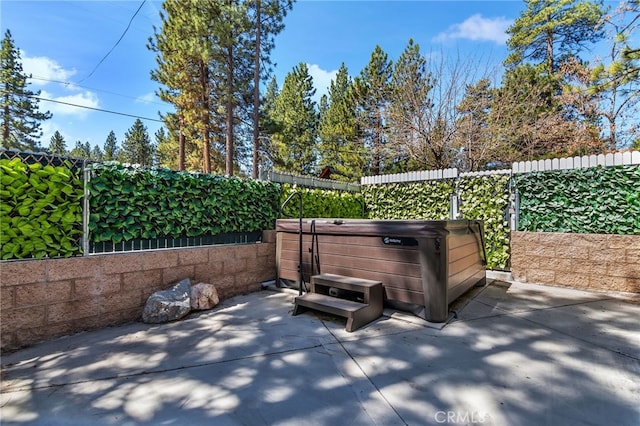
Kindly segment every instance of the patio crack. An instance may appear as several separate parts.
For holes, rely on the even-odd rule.
[[[612,352],[640,362],[640,357],[635,356],[606,346],[589,340],[584,339],[548,325],[523,316],[529,313],[554,309],[588,304],[606,301],[619,300],[615,298],[608,297],[601,299],[568,303],[561,305],[551,306],[540,308],[526,309],[514,311],[509,311],[484,302],[476,299],[476,302],[503,312],[499,314],[464,320],[460,319],[455,323],[465,323],[482,320],[489,318],[508,317],[516,317],[520,319],[555,332],[582,342],[592,346]]]
[[[206,362],[163,369],[155,369],[126,374],[117,374],[109,376],[96,378],[71,381],[63,383],[50,383],[45,385],[27,386],[21,386],[11,389],[11,385],[3,386],[0,390],[0,394],[7,394],[30,390],[37,390],[59,388],[81,384],[113,380],[119,380],[177,371],[187,370],[202,367],[229,363],[232,362],[273,356],[278,355],[291,353],[323,347],[322,342],[315,345],[264,353],[238,357],[216,361]]]
[[[360,364],[346,347],[345,347],[343,343],[332,331],[325,323],[324,321],[321,321],[326,330],[329,332],[335,341],[341,348],[346,355],[352,360],[358,369],[370,384],[375,389],[377,393],[387,405],[390,409],[391,408],[397,417],[404,425],[408,426],[408,423],[385,396],[380,389],[369,376],[364,370]]]
[[[604,345],[576,336],[559,329],[553,327],[522,316],[517,316],[521,319],[545,328],[587,344],[607,351],[612,352],[625,357],[636,361],[640,361],[640,357],[635,356],[624,352],[619,350],[613,349]]]
[[[461,323],[477,321],[489,318],[508,316],[514,316],[534,312],[554,309],[573,306],[605,301],[618,300],[614,298],[603,298],[601,299],[577,302],[572,302],[561,305],[550,306],[537,308],[528,308],[512,311],[507,310],[480,300],[473,300],[476,302],[501,312],[496,314],[479,317],[478,318],[462,319],[457,318],[458,315],[463,312],[463,311],[466,306],[461,309],[454,311],[456,316],[456,321]]]

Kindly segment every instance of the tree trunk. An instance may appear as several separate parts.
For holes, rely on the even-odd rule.
[[[211,173],[211,164],[210,141],[210,132],[209,128],[210,124],[210,117],[208,81],[208,65],[201,60],[200,67],[201,99],[201,120],[203,135],[203,173]]]
[[[609,136],[609,150],[613,152],[617,150],[617,143],[616,136],[617,126],[615,120],[616,119],[609,118],[610,135]]]
[[[179,143],[178,164],[178,170],[181,171],[185,170],[185,138],[183,130],[184,126],[184,121],[181,113],[180,112],[179,124],[178,145]]]
[[[259,138],[260,131],[259,126],[260,87],[259,89],[260,77],[260,62],[261,28],[261,0],[256,0],[256,43],[254,73],[253,122],[253,163],[252,178],[257,180],[259,171],[259,149],[260,145]]]
[[[2,124],[3,126],[3,145],[8,148],[9,147],[10,129],[10,117],[9,96],[9,92],[7,89],[5,97],[5,102],[3,122]]]
[[[549,75],[553,75],[554,71],[554,67],[553,46],[553,32],[554,31],[551,30],[547,31],[547,63]]]
[[[618,83],[614,81],[614,86],[611,92],[611,105],[609,113],[605,116],[609,122],[610,133],[609,138],[609,149],[612,151],[616,151],[617,147],[616,133],[617,129],[616,120],[617,115],[615,111],[616,107],[617,94],[618,90]]]
[[[226,132],[226,154],[225,175],[230,176],[234,175],[233,166],[234,155],[233,132],[234,128],[233,117],[234,110],[233,85],[234,66],[233,61],[233,46],[227,46],[227,89],[227,95],[225,100],[226,108],[225,128]]]
[[[380,166],[381,160],[380,149],[381,143],[380,138],[381,140],[381,113],[379,109],[377,109],[376,114],[376,123],[374,139],[374,145],[373,172],[373,176],[381,174],[381,164]]]
[[[179,134],[178,140],[179,144],[178,170],[181,171],[185,170],[185,139],[184,134],[181,127]]]

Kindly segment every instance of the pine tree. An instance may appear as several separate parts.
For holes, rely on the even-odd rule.
[[[558,91],[558,79],[549,75],[540,67],[527,64],[519,66],[505,73],[503,77],[502,86],[495,92],[489,116],[490,135],[501,145],[501,159],[507,162],[539,159],[551,153],[575,137],[575,125],[564,116],[556,95]]]
[[[284,27],[283,20],[286,15],[287,11],[291,9],[294,0],[255,0],[253,9],[254,35],[254,39],[253,90],[253,150],[252,161],[253,165],[252,176],[254,179],[258,178],[258,166],[261,148],[260,137],[261,132],[260,123],[260,85],[261,77],[269,74],[262,72],[261,64],[270,64],[269,55],[274,46],[274,38]]]
[[[507,31],[510,36],[507,42],[510,53],[504,64],[512,67],[521,64],[526,60],[539,61],[544,64],[547,73],[554,74],[557,70],[559,62],[567,57],[576,56],[587,43],[593,43],[603,38],[603,30],[598,26],[604,14],[601,1],[575,0],[525,0],[527,8]]]
[[[480,170],[493,159],[498,158],[497,149],[490,137],[488,130],[489,113],[492,105],[493,93],[489,79],[483,78],[473,85],[467,85],[464,97],[456,108],[463,114],[456,124],[459,131],[456,138],[456,146],[460,151],[458,167],[465,171],[475,171]]]
[[[509,67],[503,79],[503,85],[498,92],[490,115],[491,133],[500,136],[501,141],[511,141],[509,159],[529,159],[552,155],[572,155],[569,153],[589,153],[602,145],[594,137],[594,114],[590,111],[595,102],[587,93],[587,88],[581,78],[585,65],[579,55],[590,44],[600,41],[605,36],[602,23],[605,10],[600,0],[526,0],[527,8],[507,31],[510,37],[507,43],[510,53],[504,63]]]
[[[372,151],[371,172],[375,175],[382,173],[384,159],[383,148],[387,141],[386,114],[390,96],[390,83],[393,67],[392,61],[388,59],[388,55],[384,52],[380,46],[376,46],[371,56],[368,64],[355,79],[353,94],[357,103],[357,119],[364,145]]]
[[[610,14],[604,18],[604,27],[608,34],[609,44],[608,54],[605,56],[607,63],[603,62],[596,64],[591,71],[589,93],[600,97],[600,107],[597,114],[603,118],[608,127],[606,134],[609,150],[615,151],[620,147],[632,142],[634,129],[624,125],[625,121],[630,123],[637,120],[640,101],[640,49],[635,49],[630,45],[636,33],[640,28],[640,4],[639,0],[624,1]]]
[[[358,142],[358,130],[356,120],[356,107],[353,98],[350,93],[352,82],[344,62],[336,73],[336,78],[331,81],[328,93],[328,98],[324,96],[321,105],[318,131],[319,141],[318,149],[319,153],[319,168],[332,167],[335,171],[336,175],[345,180],[352,181],[361,177],[366,163],[366,157],[363,146]]]
[[[187,147],[196,147],[199,152],[201,169],[208,174],[212,171],[211,158],[212,134],[220,131],[220,121],[216,122],[210,106],[214,82],[210,72],[209,62],[213,54],[210,23],[221,13],[217,3],[210,4],[191,0],[167,0],[161,5],[164,11],[160,13],[162,24],[160,31],[154,27],[154,37],[149,39],[148,48],[156,53],[157,68],[151,72],[152,79],[164,85],[156,92],[161,99],[174,105],[176,109],[176,114],[167,114],[164,118],[166,127],[180,133],[185,139],[183,144],[174,146],[176,151]],[[192,157],[192,151],[185,152],[183,157]]]
[[[92,149],[90,153],[90,158],[95,161],[100,161],[98,162],[104,161],[104,156],[103,152],[99,146],[95,145]]]
[[[220,11],[219,17],[212,22],[212,40],[215,46],[211,60],[211,73],[219,78],[221,84],[215,84],[213,91],[213,96],[224,109],[222,127],[224,131],[224,138],[225,174],[229,176],[234,174],[234,166],[237,153],[236,128],[235,123],[240,114],[249,108],[248,103],[252,92],[251,83],[253,78],[254,52],[254,46],[251,34],[254,26],[249,17],[249,3],[229,0],[217,0]]]
[[[15,46],[9,30],[7,30],[3,39],[0,52],[0,86],[1,90],[0,97],[0,103],[1,147],[25,150],[40,150],[39,139],[42,135],[41,122],[51,118],[51,114],[47,112],[40,112],[38,106],[38,98],[40,91],[34,92],[27,89],[29,76],[23,73],[19,51]]]
[[[260,144],[259,148],[260,152],[259,159],[261,166],[268,168],[273,168],[272,156],[273,150],[271,142],[273,135],[278,132],[277,124],[272,120],[273,108],[276,100],[279,94],[279,88],[275,76],[273,76],[267,85],[265,93],[261,100],[259,125],[260,127]]]
[[[289,0],[236,1],[228,0],[214,0],[207,2],[195,0],[168,0],[163,3],[162,28],[149,43],[149,48],[157,53],[158,68],[152,72],[152,78],[164,86],[158,93],[160,97],[176,106],[177,119],[173,124],[167,116],[165,120],[168,129],[177,131],[186,140],[180,146],[188,147],[196,145],[202,148],[202,169],[206,172],[223,168],[228,175],[233,174],[238,160],[246,153],[243,144],[250,129],[246,126],[236,126],[240,122],[249,122],[253,111],[251,104],[255,63],[268,63],[268,55],[273,45],[273,35],[281,30],[284,13],[291,4]],[[256,60],[258,4],[260,9],[261,31],[261,49]],[[191,158],[191,153],[185,152],[184,158]]]
[[[154,153],[155,149],[150,140],[146,128],[140,119],[137,119],[132,126],[125,134],[125,138],[119,156],[119,161],[127,163],[138,164],[144,166],[150,166],[154,164]]]
[[[268,135],[272,134],[276,132],[275,124],[271,118],[271,116],[275,102],[280,93],[275,75],[273,76],[267,85],[265,93],[261,101],[260,122],[260,128],[262,132]]]
[[[108,135],[104,144],[104,148],[103,159],[105,161],[117,161],[118,157],[118,152],[117,139],[115,133],[112,131],[110,131],[109,135]]]
[[[75,146],[69,153],[70,157],[87,159],[91,159],[91,147],[88,141],[84,143],[79,140],[75,142]]]
[[[395,64],[390,83],[391,91],[388,111],[389,131],[389,154],[395,164],[394,171],[424,170],[430,168],[441,168],[447,157],[446,152],[449,148],[442,139],[436,137],[435,127],[437,115],[434,110],[434,104],[431,92],[434,83],[430,72],[428,72],[426,59],[420,52],[420,47],[410,39],[407,45]]]
[[[66,143],[63,137],[58,130],[51,136],[50,140],[49,147],[48,151],[52,154],[60,155],[63,156],[68,154],[66,147]]]
[[[317,130],[317,115],[315,102],[312,98],[315,93],[312,78],[305,63],[301,63],[286,75],[282,90],[275,100],[270,117],[273,121],[277,130],[272,136],[271,140],[272,148],[272,160],[276,170],[304,175],[310,174],[314,171],[315,161],[315,142]]]

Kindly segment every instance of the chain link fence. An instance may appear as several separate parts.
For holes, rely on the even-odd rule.
[[[43,168],[49,166],[58,168],[63,167],[71,172],[77,185],[74,189],[83,193],[81,202],[82,218],[71,225],[81,231],[80,236],[74,239],[74,256],[86,256],[94,254],[205,246],[223,244],[239,244],[254,243],[261,240],[262,232],[236,232],[213,235],[205,235],[194,237],[162,237],[150,239],[136,239],[117,243],[105,242],[92,242],[89,227],[90,214],[89,199],[89,187],[92,175],[97,172],[88,167],[93,160],[63,156],[42,152],[19,151],[0,147],[0,158],[6,164],[17,158],[27,166],[40,164]],[[42,236],[35,234],[39,231],[46,232],[41,227],[41,222],[33,221],[29,216],[29,207],[38,204],[38,199],[28,201],[26,205],[21,205],[10,195],[10,191],[2,192],[2,201],[3,207],[2,218],[6,223],[8,232],[4,232],[1,245],[12,244],[10,238],[17,238],[24,245],[32,246],[28,240],[40,240]],[[38,251],[34,246],[34,255],[2,256],[3,260],[23,259],[47,257],[60,257],[47,255],[44,250]],[[18,228],[17,219],[12,223],[17,216],[25,216],[20,219],[20,224],[33,228],[33,238],[25,235]],[[3,181],[2,186],[10,185],[12,180],[11,176],[7,176]],[[37,196],[46,197],[46,189],[40,191],[34,191]],[[45,237],[44,245],[49,241],[49,237]],[[28,167],[26,173],[32,173]],[[25,184],[31,184],[27,178]],[[48,179],[44,176],[42,180]]]
[[[64,166],[66,162],[71,166],[71,170],[75,173],[81,174],[88,163],[93,160],[63,156],[42,152],[20,151],[3,148],[0,148],[0,159],[12,160],[12,159],[17,158],[21,159],[25,164],[30,164],[39,163],[44,166],[50,165],[55,167]]]

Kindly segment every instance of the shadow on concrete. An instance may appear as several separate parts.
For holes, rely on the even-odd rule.
[[[2,357],[2,391],[0,398],[2,424],[94,424],[337,425],[509,424],[528,425],[553,424],[638,424],[640,385],[640,307],[598,294],[514,283],[499,283],[480,289],[461,307],[456,318],[441,331],[417,323],[385,317],[353,333],[344,332],[344,320],[309,313],[292,317],[292,295],[264,291],[231,299],[212,311],[192,315],[184,321],[154,326],[138,323],[65,337]]]

